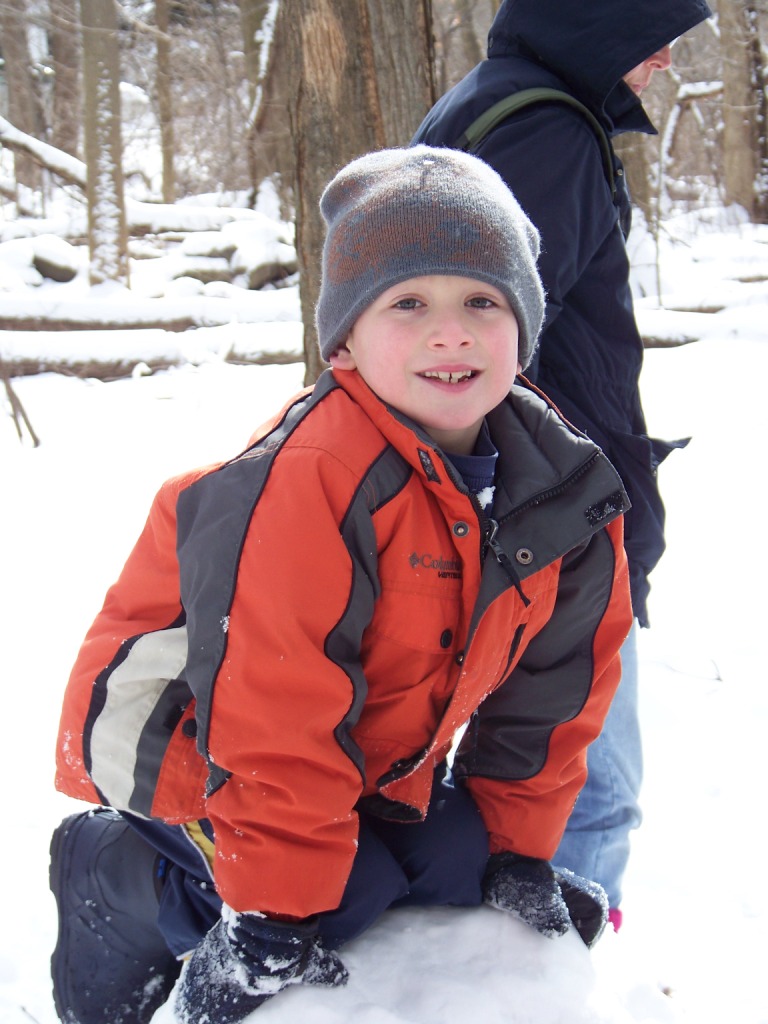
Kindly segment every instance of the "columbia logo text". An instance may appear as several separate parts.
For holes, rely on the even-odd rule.
[[[462,576],[462,564],[460,560],[454,559],[446,559],[441,556],[434,556],[431,554],[419,554],[415,552],[409,557],[409,563],[413,569],[424,569],[436,571],[439,578],[449,578],[460,579]]]

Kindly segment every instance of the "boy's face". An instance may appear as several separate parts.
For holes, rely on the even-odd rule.
[[[385,402],[417,421],[445,452],[471,454],[485,415],[505,398],[518,371],[518,322],[505,296],[493,286],[468,278],[441,275],[412,278],[385,291],[358,318],[344,347],[331,356],[331,364],[338,369],[357,369],[370,388]]]

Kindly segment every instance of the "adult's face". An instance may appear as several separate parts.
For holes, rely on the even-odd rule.
[[[667,70],[671,65],[672,61],[670,44],[657,51],[622,77],[623,79],[638,96],[646,89],[656,71]]]

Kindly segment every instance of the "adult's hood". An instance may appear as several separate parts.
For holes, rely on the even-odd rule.
[[[627,108],[636,97],[622,80],[623,76],[650,56],[713,14],[705,0],[552,0],[504,0],[489,32],[488,57],[521,55],[538,60],[564,80],[594,111],[603,112],[610,95],[610,107]]]

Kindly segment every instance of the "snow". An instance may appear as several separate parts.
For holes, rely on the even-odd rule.
[[[634,838],[621,933],[607,934],[590,954],[573,933],[548,941],[493,908],[393,911],[342,954],[352,978],[345,989],[292,988],[258,1010],[253,1020],[267,1024],[464,1024],[470,1018],[493,1024],[767,1024],[764,970],[768,924],[768,890],[762,881],[768,688],[762,653],[768,549],[759,532],[764,513],[763,395],[768,372],[768,230],[716,213],[667,220],[660,243],[661,269],[657,275],[654,245],[645,237],[632,241],[639,320],[661,341],[694,338],[685,346],[648,349],[642,383],[650,431],[661,437],[694,437],[687,449],[672,454],[659,470],[668,512],[668,551],[652,578],[651,629],[640,636],[642,712],[646,751],[645,822]],[[292,292],[229,290],[217,301],[203,293],[151,300],[120,289],[90,293],[82,283],[27,285],[19,269],[13,293],[0,296],[33,316],[68,299],[82,316],[107,301],[117,323],[133,322],[142,303],[221,302],[230,323],[177,334],[165,331],[0,332],[1,354],[120,352],[139,364],[135,376],[108,384],[48,373],[13,381],[42,445],[19,443],[12,420],[0,410],[2,572],[0,669],[5,691],[5,886],[0,944],[0,1020],[5,1024],[55,1024],[47,967],[56,931],[55,907],[47,886],[48,838],[62,816],[84,808],[53,791],[53,751],[62,691],[80,642],[143,523],[153,491],[169,474],[237,452],[255,427],[302,384],[302,365],[235,366],[224,360],[229,350],[247,346],[301,346],[297,303],[282,321],[273,297]],[[182,364],[148,376],[140,362],[166,355]],[[155,1024],[173,1024],[168,1004],[155,1015]]]

